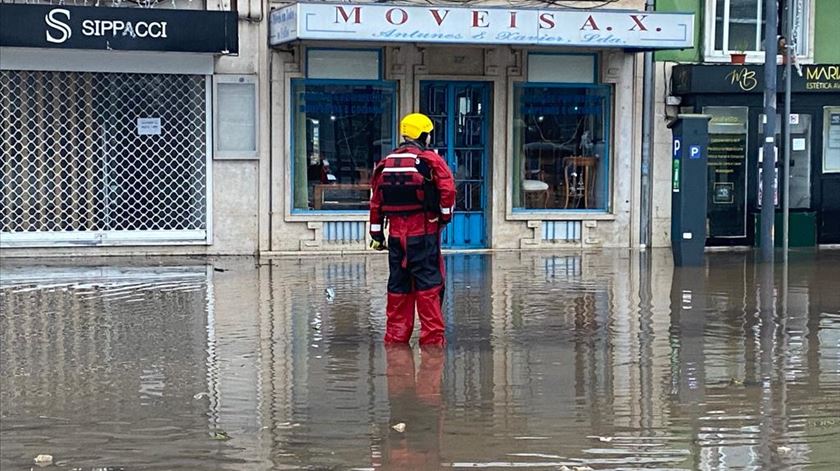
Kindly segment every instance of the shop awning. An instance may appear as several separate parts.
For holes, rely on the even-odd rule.
[[[598,9],[590,10],[495,8],[491,7],[419,6],[355,4],[296,3],[273,11],[270,17],[270,45],[275,46],[299,40],[323,40],[500,45],[551,45],[560,46],[637,49],[679,49],[694,47],[694,13],[665,13]]]

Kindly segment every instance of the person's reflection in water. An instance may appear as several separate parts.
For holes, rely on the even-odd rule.
[[[383,449],[382,464],[383,469],[405,470],[412,469],[440,469],[440,444],[443,425],[441,387],[441,382],[445,356],[443,346],[423,346],[420,353],[420,370],[416,372],[413,350],[406,344],[394,344],[386,346],[388,394],[391,416],[386,438]],[[401,433],[390,427],[404,422],[406,429]]]

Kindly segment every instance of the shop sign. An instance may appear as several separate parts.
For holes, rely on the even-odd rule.
[[[238,20],[235,12],[161,9],[115,8],[11,4],[0,4],[0,46],[78,49],[125,50],[223,53],[238,54]]]
[[[297,3],[272,11],[270,19],[270,45],[277,45],[296,40],[324,40],[483,44],[550,45],[652,49],[693,48],[694,26],[694,14],[604,10],[547,10],[481,7],[378,5],[368,4],[322,4]]]
[[[840,92],[840,65],[817,65],[806,67],[804,72],[806,83],[806,89],[811,90],[820,90]]]
[[[702,93],[762,93],[764,89],[764,73],[762,65],[679,65],[674,67],[672,77],[673,93],[678,95]],[[827,92],[840,93],[840,65],[821,65],[803,65],[801,76],[794,70],[791,80],[791,90],[796,93],[809,92]],[[784,84],[783,75],[783,66],[778,67],[777,87],[779,92],[783,91]]]

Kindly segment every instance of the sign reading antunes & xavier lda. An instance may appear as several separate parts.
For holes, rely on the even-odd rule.
[[[420,6],[365,4],[296,3],[273,11],[270,18],[270,44],[277,45],[297,40],[325,40],[481,44],[546,45],[631,48],[644,49],[689,48],[693,46],[694,30],[694,13],[667,13],[597,9],[530,9],[475,6],[463,7],[444,5]]]
[[[50,48],[116,50],[170,51],[178,52],[238,53],[238,30],[236,12],[159,9],[82,7],[63,5],[0,4],[0,46]]]

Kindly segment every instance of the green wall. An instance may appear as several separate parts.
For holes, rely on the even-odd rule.
[[[816,0],[814,15],[815,15],[815,38],[814,51],[816,63],[831,64],[840,64],[840,48],[837,44],[840,34],[838,34],[838,25],[840,25],[840,0]]]
[[[683,50],[671,50],[659,51],[655,53],[655,61],[662,61],[691,62],[701,62],[703,19],[703,0],[656,0],[656,11],[661,12],[695,12],[694,39],[695,48]]]
[[[840,24],[840,0],[815,0],[814,10],[812,14],[815,20],[815,31],[814,58],[816,63],[829,64],[840,64],[840,47],[837,47],[837,42],[840,36],[837,31]],[[691,49],[659,51],[655,53],[655,60],[660,61],[691,62],[702,62],[702,46],[704,23],[704,10],[705,0],[656,0],[656,11],[663,12],[695,12],[695,47]]]

